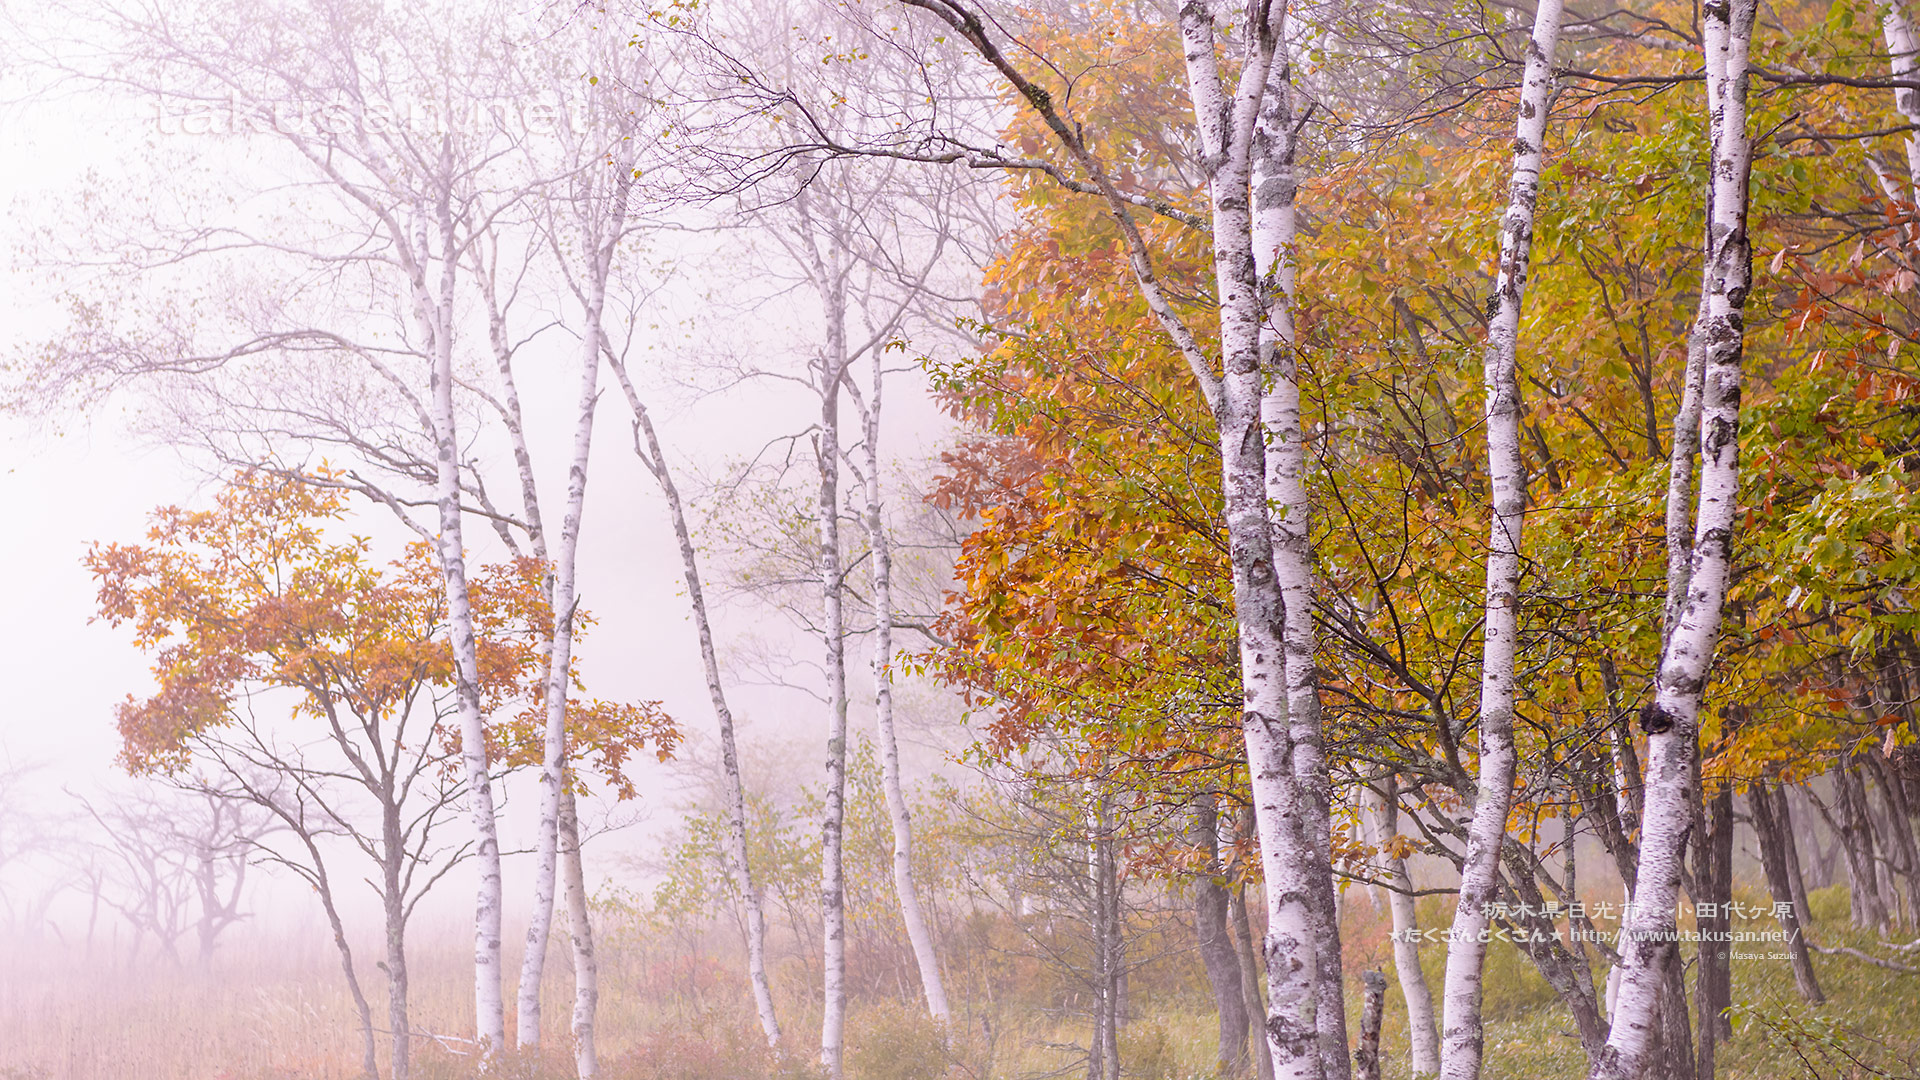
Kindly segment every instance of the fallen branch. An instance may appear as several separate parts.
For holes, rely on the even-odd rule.
[[[1808,946],[1817,952],[1828,955],[1845,954],[1897,972],[1920,975],[1920,969],[1879,958],[1860,950],[1845,946],[1831,947],[1821,947],[1809,941]]]

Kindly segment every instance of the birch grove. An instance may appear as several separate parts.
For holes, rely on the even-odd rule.
[[[1345,1077],[1899,1075],[1920,1048],[1906,1022],[1920,927],[1920,374],[1920,41],[1906,0],[1425,8],[1335,0],[1129,5],[1106,0],[752,0],[567,9],[165,1],[8,14],[25,109],[59,128],[62,96],[117,112],[112,167],[22,150],[9,237],[23,273],[0,377],[0,423],[113,440],[112,483],[21,483],[23,567],[83,525],[97,643],[139,666],[72,678],[45,642],[22,640],[21,737],[93,754],[37,694],[68,693],[133,784],[177,787],[268,823],[176,875],[150,820],[95,807],[59,825],[0,800],[0,934],[47,987],[49,1023],[16,1024],[0,999],[0,1073],[52,1071],[49,1032],[129,1068],[55,989],[96,966],[164,1072],[299,1068],[366,1075],[981,1077]],[[254,993],[234,942],[293,971],[305,934],[324,957],[312,1024],[247,1061],[186,1060],[141,1001]],[[193,926],[210,980],[164,982]],[[58,487],[150,530],[31,501]],[[13,620],[56,643],[62,612]]]

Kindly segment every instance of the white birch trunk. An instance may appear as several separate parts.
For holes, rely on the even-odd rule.
[[[545,683],[545,708],[538,829],[535,840],[534,893],[518,990],[517,1045],[538,1046],[541,1036],[541,986],[557,888],[558,827],[562,790],[567,782],[567,697],[570,683],[573,618],[577,600],[576,562],[598,390],[601,344],[601,324],[606,292],[606,265],[598,250],[586,286],[580,384],[564,514],[552,562],[547,570],[553,623]]]
[[[1183,0],[1178,17],[1203,170],[1206,176],[1221,333],[1220,373],[1170,303],[1159,282],[1150,250],[1132,214],[1133,201],[1119,191],[1105,168],[1043,90],[1029,82],[972,15],[928,4],[919,5],[957,31],[1039,113],[1054,137],[1091,179],[1118,227],[1141,297],[1190,369],[1216,421],[1242,683],[1242,716],[1269,916],[1264,949],[1270,996],[1264,1028],[1276,1078],[1324,1077],[1319,1036],[1317,933],[1331,909],[1327,864],[1316,861],[1313,795],[1300,796],[1288,702],[1285,604],[1275,572],[1273,531],[1267,507],[1261,328],[1266,320],[1253,239],[1251,158],[1258,115],[1265,101],[1285,4],[1277,2],[1254,3],[1233,30],[1243,54],[1237,87],[1230,97],[1220,77],[1214,16],[1204,0]],[[1343,1046],[1337,1075],[1346,1075]]]
[[[1439,1039],[1432,997],[1420,965],[1417,916],[1412,881],[1404,860],[1383,850],[1397,833],[1398,799],[1394,776],[1387,779],[1389,791],[1385,798],[1367,789],[1375,803],[1371,813],[1376,845],[1383,849],[1381,858],[1387,874],[1386,903],[1391,915],[1394,960],[1408,1015],[1410,1047],[1409,1064],[1414,1076],[1431,1076],[1439,1072]]]
[[[587,257],[579,279],[569,278],[583,309],[580,380],[559,542],[550,562],[537,497],[537,488],[519,419],[519,405],[508,357],[498,341],[495,346],[509,397],[513,441],[534,552],[545,565],[545,591],[553,622],[547,645],[540,811],[535,847],[534,898],[519,985],[517,1035],[520,1046],[538,1045],[541,1038],[541,987],[557,889],[556,870],[578,879],[577,911],[569,911],[577,993],[571,1022],[578,1069],[596,1069],[597,962],[587,911],[573,794],[569,790],[567,713],[575,609],[578,603],[577,557],[599,388],[599,365],[607,347],[603,319],[616,252],[626,230],[628,202],[633,180],[631,143],[623,141],[604,166],[595,154],[590,169],[610,168],[611,188],[590,189],[580,204],[581,243]],[[550,220],[547,238],[557,260],[566,261],[556,226]],[[570,819],[577,833],[569,848],[566,832]]]
[[[480,698],[476,642],[465,568],[458,436],[453,399],[454,226],[449,191],[441,189],[434,210],[442,259],[437,295],[427,279],[425,214],[415,234],[417,259],[408,267],[419,323],[425,335],[432,365],[429,407],[435,446],[435,497],[438,520],[438,554],[446,592],[462,744],[462,757],[477,844],[478,880],[475,905],[475,988],[476,1036],[486,1057],[505,1048],[502,947],[502,880],[499,845]]]
[[[1517,337],[1529,265],[1545,133],[1553,90],[1552,64],[1561,20],[1561,0],[1544,0],[1538,6],[1523,73],[1508,204],[1502,220],[1501,251],[1485,353],[1486,421],[1492,512],[1487,565],[1482,678],[1479,713],[1479,776],[1447,957],[1440,1075],[1447,1080],[1475,1080],[1481,1073],[1483,1051],[1482,984],[1489,920],[1486,907],[1497,899],[1500,866],[1516,764],[1513,731],[1523,527],[1527,496],[1520,427],[1521,402],[1516,370]]]
[[[704,595],[703,581],[684,506],[650,416],[621,363],[615,360],[612,365],[635,416],[636,452],[656,480],[666,501],[681,560],[683,579],[692,613],[704,674],[719,733],[727,816],[725,843],[741,893],[747,932],[748,972],[758,1017],[769,1046],[778,1049],[781,1035],[766,969],[766,927],[761,892],[752,872],[748,846],[745,798],[734,723],[717,659],[717,652]]]
[[[1317,941],[1316,1021],[1323,1073],[1331,1080],[1349,1075],[1337,893],[1331,875],[1331,784],[1324,756],[1316,660],[1317,637],[1314,625],[1315,580],[1310,531],[1307,446],[1299,383],[1294,319],[1297,176],[1295,123],[1287,39],[1286,7],[1280,7],[1274,32],[1276,44],[1256,122],[1252,162],[1252,247],[1261,289],[1260,357],[1265,380],[1260,409],[1266,444],[1264,479],[1270,511],[1275,575],[1284,603],[1285,674],[1293,773],[1304,802],[1311,909]]]
[[[1686,365],[1683,375],[1682,398],[1673,423],[1665,524],[1667,593],[1663,616],[1663,640],[1672,634],[1678,623],[1687,591],[1691,569],[1693,476],[1694,460],[1700,427],[1701,385],[1705,367],[1705,328],[1709,314],[1707,292],[1703,287],[1689,341]],[[1621,769],[1621,755],[1615,751],[1616,771]]]
[[[843,295],[835,279],[822,282],[828,317],[827,352],[821,367],[819,431],[816,450],[819,471],[817,576],[820,589],[828,704],[826,779],[822,825],[822,874],[823,1002],[821,1060],[831,1080],[841,1080],[846,1000],[845,973],[846,926],[843,857],[847,755],[847,698],[845,660],[844,609],[838,511],[839,485],[839,386],[846,373]]]
[[[1222,378],[1216,413],[1243,690],[1243,725],[1267,897],[1268,927],[1264,943],[1269,999],[1265,1028],[1275,1076],[1284,1080],[1325,1080],[1319,1040],[1319,970],[1315,878],[1327,872],[1312,859],[1311,795],[1303,792],[1295,774],[1287,688],[1284,600],[1275,576],[1273,534],[1267,509],[1265,433],[1261,415],[1264,376],[1261,352],[1263,306],[1252,233],[1252,150],[1257,115],[1265,100],[1278,27],[1266,24],[1248,43],[1250,54],[1237,91],[1229,101],[1219,77],[1213,17],[1201,0],[1187,0],[1179,12],[1189,82],[1208,180],[1222,344]]]
[[[894,839],[893,864],[895,889],[930,1015],[944,1025],[951,1017],[930,927],[919,901],[913,870],[913,846],[910,816],[903,789],[891,691],[892,629],[893,610],[890,540],[884,522],[879,445],[882,411],[884,350],[873,350],[872,387],[865,405],[863,446],[866,529],[869,543],[875,624],[871,664],[876,696],[876,722],[884,793]]]
[[[1903,0],[1878,0],[1883,8],[1882,17],[1883,33],[1890,55],[1890,73],[1894,78],[1913,79],[1920,71],[1920,39],[1916,35]],[[1903,141],[1909,169],[1907,191],[1901,195],[1902,201],[1914,201],[1916,191],[1920,191],[1920,134],[1909,132]],[[1894,90],[1894,104],[1906,123],[1920,125],[1920,90],[1901,88]]]
[[[598,993],[597,956],[584,875],[577,811],[572,790],[563,786],[557,826],[560,847],[559,856],[569,917],[569,930],[574,962],[575,995],[571,1023],[577,1077],[581,1080],[590,1080],[598,1075],[596,1028]]]
[[[1703,32],[1711,110],[1710,224],[1703,287],[1709,295],[1701,402],[1698,498],[1685,604],[1664,647],[1653,700],[1642,712],[1641,723],[1650,736],[1634,909],[1625,925],[1627,940],[1606,1049],[1591,1073],[1598,1080],[1639,1077],[1645,1068],[1658,1016],[1659,991],[1674,956],[1680,860],[1691,817],[1689,811],[1698,712],[1717,642],[1730,566],[1738,480],[1738,418],[1744,338],[1743,308],[1751,282],[1751,251],[1746,231],[1751,144],[1747,130],[1748,55],[1756,7],[1755,0],[1704,7]]]

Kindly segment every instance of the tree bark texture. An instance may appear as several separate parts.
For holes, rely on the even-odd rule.
[[[1388,789],[1384,795],[1367,790],[1375,801],[1373,820],[1376,846],[1383,848],[1379,860],[1385,871],[1384,891],[1391,918],[1395,968],[1407,1010],[1409,1027],[1409,1066],[1414,1076],[1435,1075],[1439,1070],[1439,1040],[1431,993],[1420,965],[1418,922],[1412,881],[1404,860],[1385,850],[1397,833],[1398,807],[1397,777],[1389,776],[1384,782]]]
[[[1596,1078],[1637,1077],[1643,1073],[1663,986],[1676,985],[1676,911],[1683,849],[1689,830],[1698,714],[1718,638],[1730,568],[1738,482],[1738,428],[1744,333],[1743,311],[1751,281],[1751,252],[1746,230],[1751,143],[1747,131],[1748,52],[1755,15],[1755,0],[1703,7],[1711,144],[1710,230],[1702,285],[1709,295],[1702,388],[1698,496],[1685,603],[1664,643],[1653,701],[1641,711],[1641,725],[1648,735],[1648,761],[1632,916],[1626,920],[1622,978],[1605,1053],[1592,1072]]]
[[[558,819],[559,857],[569,918],[569,935],[572,948],[575,988],[571,1025],[577,1077],[581,1080],[591,1080],[598,1075],[596,1027],[599,992],[597,954],[581,854],[581,837],[574,794],[570,787],[562,787]]]
[[[1360,1021],[1359,1042],[1354,1052],[1355,1080],[1380,1080],[1382,1065],[1380,1041],[1386,986],[1385,975],[1375,969],[1364,973],[1362,980],[1364,994]]]
[[[1307,800],[1312,918],[1317,934],[1317,1041],[1326,1080],[1345,1077],[1349,1070],[1337,896],[1331,874],[1331,783],[1323,748],[1317,668],[1317,635],[1314,623],[1315,583],[1307,476],[1309,467],[1294,323],[1298,177],[1297,144],[1287,27],[1288,5],[1280,5],[1274,30],[1276,44],[1255,123],[1252,159],[1252,249],[1261,288],[1260,360],[1265,382],[1259,408],[1266,446],[1264,469],[1273,538],[1274,571],[1284,605],[1284,664],[1294,779],[1301,797]]]
[[[846,1000],[846,922],[843,854],[846,792],[848,707],[846,683],[844,595],[839,523],[839,388],[845,372],[842,326],[830,316],[827,360],[821,365],[820,412],[816,451],[819,477],[817,505],[818,523],[817,579],[820,591],[827,697],[826,779],[822,823],[823,1013],[822,1018],[821,1061],[831,1080],[841,1080]]]
[[[1492,506],[1487,563],[1479,717],[1479,771],[1446,967],[1440,1073],[1445,1080],[1474,1080],[1480,1075],[1483,1054],[1482,983],[1489,925],[1487,909],[1496,899],[1516,762],[1513,732],[1526,484],[1521,438],[1521,400],[1517,375],[1517,344],[1530,258],[1546,127],[1553,94],[1553,61],[1562,18],[1560,0],[1544,0],[1537,8],[1522,79],[1508,203],[1502,218],[1500,256],[1484,358],[1487,446]]]
[[[1244,888],[1236,886],[1230,894],[1230,915],[1237,945],[1241,980],[1241,991],[1252,1037],[1251,1055],[1256,1080],[1273,1080],[1272,1061],[1260,1021],[1267,1014],[1260,988],[1261,976]]]
[[[1695,898],[1696,926],[1700,939],[1697,951],[1695,1001],[1698,1015],[1697,1076],[1709,1078],[1715,1076],[1717,1050],[1721,1040],[1732,1036],[1731,1025],[1724,1013],[1731,1005],[1731,917],[1727,909],[1732,900],[1733,794],[1731,784],[1723,780],[1707,803],[1707,829],[1701,846],[1702,854],[1695,876],[1701,894]],[[1702,910],[1710,905],[1711,915]]]
[[[1251,231],[1251,153],[1256,116],[1265,98],[1278,26],[1260,26],[1237,91],[1229,99],[1218,69],[1213,18],[1206,5],[1190,0],[1179,11],[1189,83],[1206,167],[1222,345],[1222,374],[1215,409],[1242,678],[1242,718],[1267,896],[1268,922],[1264,946],[1268,986],[1266,1031],[1276,1079],[1327,1080],[1320,1036],[1320,952],[1325,915],[1316,878],[1326,877],[1327,867],[1313,858],[1313,802],[1297,779],[1287,690],[1284,599],[1276,581],[1272,531],[1268,511],[1260,334],[1265,321]],[[1341,1075],[1345,1076],[1345,1048],[1341,1046]]]
[[[534,892],[519,983],[516,1033],[519,1046],[539,1045],[541,1036],[541,984],[557,889],[557,863],[562,796],[567,780],[567,700],[570,687],[574,614],[578,601],[576,566],[596,405],[601,354],[601,324],[606,296],[606,274],[612,253],[610,244],[596,252],[587,285],[580,382],[561,531],[546,573],[552,624],[544,692],[543,748],[533,879]]]
[[[435,451],[438,555],[446,591],[464,769],[477,844],[478,881],[475,911],[475,1000],[477,1037],[486,1055],[506,1048],[502,956],[502,871],[480,695],[476,640],[466,574],[458,431],[454,406],[453,341],[456,243],[451,191],[443,184],[433,210],[442,257],[439,281],[430,285],[425,261],[413,261],[407,268],[416,306],[416,319],[426,341],[432,365],[430,405]],[[416,251],[426,250],[424,223],[417,233]]]

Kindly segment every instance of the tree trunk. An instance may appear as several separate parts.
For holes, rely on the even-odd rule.
[[[1409,1027],[1409,1065],[1413,1076],[1433,1075],[1439,1071],[1439,1043],[1431,994],[1420,965],[1418,920],[1412,882],[1404,860],[1384,850],[1380,859],[1386,872],[1386,903],[1391,914],[1393,948],[1396,971],[1407,1011]],[[1397,777],[1390,775],[1385,780],[1388,789],[1384,796],[1364,789],[1376,799],[1374,814],[1375,844],[1384,848],[1397,834],[1398,800]]]
[[[1124,942],[1118,874],[1118,862],[1107,798],[1099,801],[1099,830],[1097,841],[1099,882],[1096,897],[1102,908],[1103,939],[1101,965],[1102,1037],[1100,1051],[1105,1062],[1104,1075],[1111,1080],[1121,1080],[1121,1066],[1118,1043],[1120,1027],[1124,1019],[1122,999],[1125,984],[1124,963]]]
[[[1861,757],[1862,764],[1872,774],[1884,802],[1884,837],[1888,848],[1897,855],[1896,865],[1905,885],[1903,921],[1910,926],[1920,926],[1920,848],[1916,844],[1907,797],[1896,771],[1884,758],[1878,747],[1868,747]],[[1894,890],[1894,898],[1900,897],[1899,890]]]
[[[734,724],[718,664],[716,647],[704,595],[703,581],[683,502],[647,410],[621,363],[612,364],[635,417],[635,450],[663,492],[680,555],[683,580],[691,609],[709,697],[716,719],[720,743],[727,822],[724,844],[740,889],[746,924],[748,972],[760,1024],[769,1047],[778,1048],[781,1036],[766,968],[766,926],[761,892],[752,871],[748,846],[744,789]]]
[[[1730,960],[1732,923],[1728,908],[1732,901],[1733,795],[1731,781],[1723,780],[1707,805],[1709,815],[1707,833],[1703,839],[1701,865],[1695,876],[1703,894],[1695,898],[1696,926],[1699,935],[1695,996],[1698,1015],[1697,1075],[1702,1078],[1715,1077],[1717,1048],[1721,1039],[1732,1037],[1731,1024],[1724,1011],[1732,1005]]]
[[[1877,0],[1883,11],[1883,33],[1889,52],[1890,62],[1889,73],[1896,78],[1912,79],[1920,68],[1920,46],[1901,0]],[[1904,86],[1894,91],[1894,102],[1897,110],[1909,124],[1920,124],[1920,91]],[[1909,169],[1909,189],[1905,199],[1911,202],[1913,189],[1920,184],[1920,140],[1911,131],[1903,141]]]
[[[1317,674],[1317,635],[1314,623],[1315,582],[1307,475],[1307,440],[1301,405],[1294,318],[1298,176],[1297,143],[1286,26],[1287,6],[1279,8],[1276,48],[1256,123],[1252,161],[1252,248],[1264,317],[1259,326],[1259,360],[1266,380],[1258,407],[1267,447],[1263,467],[1271,530],[1274,572],[1283,600],[1284,671],[1293,776],[1304,810],[1305,867],[1301,870],[1312,888],[1309,910],[1316,938],[1316,1039],[1325,1080],[1339,1080],[1349,1074],[1337,895],[1331,875],[1331,784],[1324,756]]]
[[[1677,949],[1671,952],[1664,973],[1658,1008],[1662,1030],[1659,1047],[1659,1063],[1653,1066],[1665,1080],[1695,1080],[1695,1064],[1683,959]]]
[[[362,1075],[369,1080],[378,1080],[376,1036],[372,1024],[370,1004],[358,979],[349,942],[318,849],[310,835],[300,835],[313,860],[314,875],[312,882],[325,912],[362,1033]],[[137,956],[139,938],[137,926],[134,949]]]
[[[1242,722],[1263,865],[1268,914],[1265,950],[1269,1005],[1265,1028],[1276,1077],[1286,1080],[1328,1080],[1319,1025],[1327,1019],[1319,1005],[1323,947],[1326,943],[1325,864],[1315,860],[1313,798],[1298,779],[1288,693],[1284,598],[1276,579],[1273,530],[1269,519],[1263,402],[1266,381],[1260,337],[1267,319],[1255,257],[1250,197],[1253,114],[1269,95],[1239,94],[1229,103],[1219,77],[1212,17],[1203,5],[1189,4],[1179,10],[1188,77],[1206,160],[1213,164],[1207,177],[1223,360],[1217,394],[1209,394],[1216,420],[1242,683]],[[1268,85],[1260,60],[1271,66],[1273,38],[1254,41],[1254,60],[1240,77],[1255,86]],[[1145,268],[1135,268],[1144,288],[1153,282]],[[1345,1043],[1340,1047],[1340,1077],[1345,1075]]]
[[[1087,1080],[1120,1080],[1116,1071],[1109,1067],[1106,1048],[1114,1036],[1114,981],[1111,908],[1106,899],[1106,867],[1109,855],[1106,834],[1106,799],[1097,780],[1087,780],[1087,949],[1092,986],[1092,1033],[1087,1040]]]
[[[876,697],[876,722],[884,794],[893,834],[893,874],[896,894],[930,1015],[941,1024],[949,1023],[950,1013],[931,930],[919,900],[913,869],[913,843],[910,816],[903,788],[891,690],[893,649],[891,634],[893,614],[891,546],[884,519],[879,446],[883,393],[883,349],[874,349],[871,393],[864,406],[864,451],[865,523],[869,544],[875,625],[871,663]]]
[[[1239,957],[1230,925],[1230,897],[1221,880],[1224,871],[1220,864],[1217,813],[1213,794],[1206,794],[1194,804],[1193,839],[1203,858],[1194,883],[1194,913],[1198,948],[1215,999],[1219,1030],[1218,1061],[1220,1076],[1236,1078],[1247,1076],[1251,1064],[1248,1053],[1250,1025]]]
[[[1267,1014],[1259,987],[1261,975],[1243,887],[1236,886],[1229,895],[1231,917],[1236,938],[1241,979],[1241,989],[1252,1038],[1251,1056],[1254,1063],[1256,1080],[1273,1080],[1272,1058],[1258,1020]]]
[[[1751,252],[1746,230],[1751,145],[1747,131],[1748,57],[1756,0],[1735,0],[1703,8],[1711,144],[1710,241],[1704,262],[1703,286],[1709,293],[1702,388],[1698,503],[1683,605],[1663,645],[1653,701],[1640,714],[1648,737],[1648,762],[1633,916],[1626,921],[1622,979],[1605,1054],[1592,1071],[1595,1078],[1637,1077],[1645,1069],[1649,1036],[1664,986],[1682,985],[1674,960],[1677,950],[1675,917],[1683,847],[1689,830],[1698,712],[1717,643],[1730,568],[1738,482],[1738,422],[1744,334],[1743,310],[1751,282]],[[1677,1063],[1679,1054],[1669,1045],[1669,1058]]]
[[[1522,405],[1517,378],[1517,336],[1529,265],[1545,132],[1553,91],[1552,64],[1561,22],[1560,0],[1544,0],[1538,5],[1522,80],[1508,202],[1502,221],[1499,269],[1492,299],[1484,367],[1487,397],[1486,424],[1492,509],[1486,575],[1483,666],[1479,714],[1479,774],[1446,967],[1441,1073],[1445,1080],[1475,1080],[1481,1073],[1484,1041],[1481,1005],[1489,905],[1497,899],[1499,871],[1516,765],[1513,728],[1524,519],[1527,497],[1520,427]]]
[[[596,947],[584,877],[580,833],[574,794],[570,786],[563,786],[558,820],[559,858],[568,910],[575,982],[575,996],[571,1022],[577,1077],[581,1080],[590,1080],[598,1075],[596,1028],[598,996],[598,971]]]
[[[384,897],[386,969],[389,995],[388,1016],[391,1052],[391,1075],[394,1080],[407,1080],[410,1074],[411,1034],[409,1008],[409,977],[404,939],[406,918],[399,868],[396,864],[387,875],[387,893]]]
[[[844,355],[832,330],[827,359],[822,371],[820,427],[816,451],[819,473],[817,578],[821,596],[828,707],[826,781],[822,827],[823,1006],[821,1060],[831,1080],[841,1080],[846,1001],[845,971],[846,925],[843,861],[847,756],[847,701],[845,667],[844,605],[838,511],[840,449],[838,423],[839,384],[845,373]]]
[[[1799,923],[1804,929],[1811,929],[1813,921],[1793,823],[1793,818],[1787,784],[1773,785],[1770,792],[1780,847],[1784,856],[1792,900]]]
[[[1822,1003],[1825,999],[1817,980],[1792,884],[1789,857],[1782,826],[1776,812],[1776,797],[1765,780],[1755,780],[1748,793],[1748,802],[1763,866],[1782,931],[1787,935],[1789,951],[1797,989],[1804,1000],[1810,1003]]]
[[[1836,761],[1830,774],[1833,780],[1834,798],[1839,817],[1833,824],[1844,856],[1848,873],[1851,921],[1854,927],[1886,933],[1889,922],[1889,914],[1881,894],[1872,823],[1863,786],[1851,761],[1844,757]]]
[[[1354,1053],[1355,1080],[1381,1080],[1380,1036],[1384,1007],[1386,983],[1385,975],[1375,969],[1363,974],[1364,997],[1360,1022],[1359,1043]]]
[[[464,772],[477,842],[478,883],[475,912],[475,987],[476,1033],[485,1058],[505,1048],[502,954],[502,879],[499,846],[480,697],[477,649],[466,575],[460,471],[460,445],[453,402],[453,351],[455,243],[451,192],[442,187],[435,210],[443,259],[437,294],[428,287],[426,265],[408,267],[418,315],[433,361],[430,401],[436,457],[436,504],[439,528],[438,554],[446,589]]]
[[[558,825],[566,780],[567,698],[572,675],[571,656],[574,614],[578,601],[576,565],[596,405],[601,352],[600,330],[606,290],[606,267],[596,251],[596,265],[588,283],[575,432],[569,465],[566,501],[560,536],[550,565],[546,570],[552,625],[546,672],[538,829],[535,839],[534,890],[518,991],[517,1043],[521,1046],[537,1046],[541,1038],[541,986],[557,888]]]

